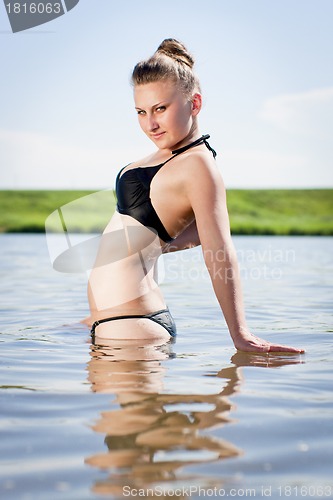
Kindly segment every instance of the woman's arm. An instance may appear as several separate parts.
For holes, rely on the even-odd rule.
[[[301,349],[270,343],[254,336],[249,330],[246,322],[237,256],[231,239],[229,221],[224,184],[214,161],[200,155],[191,158],[191,175],[187,176],[186,194],[194,212],[199,238],[202,248],[204,259],[211,278],[215,294],[223,312],[231,336],[236,348],[245,351],[269,352],[273,351],[298,353],[303,352]]]
[[[184,231],[172,241],[164,246],[162,252],[164,253],[168,253],[186,249],[192,248],[200,245],[200,242],[195,219]]]

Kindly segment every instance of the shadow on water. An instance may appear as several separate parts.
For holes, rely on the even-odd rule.
[[[103,345],[92,346],[90,360],[88,364],[88,377],[92,391],[100,393],[109,393],[115,396],[116,409],[102,412],[92,429],[105,435],[106,451],[86,458],[84,463],[109,473],[108,477],[95,483],[92,488],[94,493],[123,496],[124,491],[153,488],[162,484],[169,489],[176,485],[207,483],[207,476],[200,477],[196,474],[194,478],[182,470],[185,466],[214,462],[234,458],[243,452],[231,443],[211,435],[208,431],[232,423],[230,415],[233,406],[229,398],[239,391],[242,381],[241,366],[276,367],[300,362],[298,357],[288,356],[274,356],[240,353],[236,353],[231,359],[231,366],[222,369],[213,376],[221,378],[222,391],[217,394],[192,394],[193,386],[189,389],[190,394],[174,394],[163,392],[164,380],[166,369],[166,361],[174,356],[172,343],[161,345],[155,342],[125,341],[112,341],[108,346],[103,339]],[[209,484],[221,484],[221,479],[209,477]]]

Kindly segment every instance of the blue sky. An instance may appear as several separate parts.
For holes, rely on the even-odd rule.
[[[333,187],[333,69],[332,58],[333,36],[333,1],[324,0],[190,0],[159,2],[148,0],[80,0],[79,4],[65,15],[51,22],[24,32],[12,34],[4,6],[0,5],[1,82],[0,143],[0,188],[100,189],[112,187],[117,171],[124,165],[148,154],[154,146],[143,134],[138,126],[129,79],[131,69],[137,61],[151,55],[165,37],[174,37],[183,41],[196,58],[196,70],[203,88],[204,106],[200,117],[201,133],[211,133],[211,144],[218,152],[218,164],[228,188]]]

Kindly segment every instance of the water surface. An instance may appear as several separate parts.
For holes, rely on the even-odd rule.
[[[0,297],[1,311],[1,440],[0,497],[6,499],[76,499],[122,498],[137,494],[153,497],[201,498],[205,495],[262,498],[326,498],[333,497],[333,443],[332,320],[333,238],[287,237],[234,237],[240,261],[248,320],[253,331],[269,340],[305,347],[305,356],[253,355],[235,353],[198,249],[167,256],[161,266],[162,288],[177,323],[178,335],[176,342],[164,345],[127,342],[91,347],[88,330],[78,321],[87,315],[86,275],[56,273],[51,267],[44,235],[0,235],[1,281]]]

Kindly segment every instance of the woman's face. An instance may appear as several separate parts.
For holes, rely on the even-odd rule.
[[[134,93],[135,107],[137,111],[140,125],[143,131],[155,144],[160,149],[167,149],[171,150],[193,132],[196,125],[195,117],[200,110],[187,98],[176,84],[171,80],[166,80],[134,86]]]

